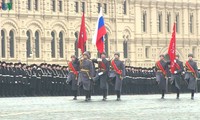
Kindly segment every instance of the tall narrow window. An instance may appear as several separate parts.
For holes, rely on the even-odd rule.
[[[158,32],[162,32],[162,13],[158,13]]]
[[[123,5],[123,14],[126,15],[127,13],[127,2],[128,1],[124,0]]]
[[[75,12],[78,13],[79,11],[79,2],[75,2]]]
[[[147,16],[146,11],[144,11],[142,17],[142,28],[143,32],[147,32],[147,24],[146,26],[147,20]]]
[[[193,18],[193,14],[190,14],[190,33],[193,33],[193,21],[194,23]]]
[[[56,10],[56,4],[55,0],[52,0],[52,11],[55,12]]]
[[[109,54],[108,53],[109,46],[108,48],[108,34],[106,34],[104,38],[104,45],[105,51],[108,57]]]
[[[59,51],[60,55],[59,53],[61,59],[62,58],[64,57],[64,51],[63,44],[64,46],[63,37],[63,33],[61,31],[59,34]]]
[[[98,3],[98,13],[100,13],[101,3]]]
[[[55,49],[55,41],[56,37],[55,39],[55,33],[53,32],[51,32],[52,39],[51,42],[51,54],[52,58],[55,58],[55,52],[56,54]]]
[[[85,12],[85,2],[82,2],[82,12],[86,13]]]
[[[176,32],[179,33],[179,23],[180,25],[179,20],[179,14],[176,14]]]
[[[169,12],[167,15],[167,32],[170,33],[171,31],[171,14]]]
[[[75,55],[78,56],[79,56],[78,47],[78,32],[75,32],[75,42],[74,46],[75,50]]]
[[[107,5],[108,4],[104,3],[104,13],[107,14]]]
[[[60,0],[59,3],[59,11],[62,12],[62,1]]]
[[[40,40],[40,36],[38,31],[36,31],[35,34],[35,57],[38,58],[40,57],[40,42],[39,44]]]
[[[27,34],[26,48],[27,53],[26,51],[27,54],[27,57],[30,57],[31,53],[31,38],[30,31],[27,31],[26,35]]]
[[[28,10],[31,10],[31,0],[28,0]]]
[[[149,58],[149,47],[146,47],[145,50],[145,57],[148,58]]]
[[[4,58],[5,58],[6,54],[6,47],[4,46],[6,46],[5,42],[6,44],[5,39],[5,33],[2,29],[1,32],[1,57]]]
[[[123,44],[123,48],[124,58],[128,58],[128,45],[127,40],[124,40]]]
[[[38,0],[35,0],[35,10],[38,11]]]
[[[195,59],[197,55],[197,47],[195,45],[192,49],[192,52]]]
[[[10,57],[13,58],[14,58],[14,32],[11,30],[9,33],[10,40],[9,41],[10,53]]]

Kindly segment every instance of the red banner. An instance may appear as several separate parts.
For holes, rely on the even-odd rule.
[[[99,62],[99,67],[105,70],[106,70],[106,66],[103,62]]]
[[[170,63],[171,73],[174,73],[175,69],[175,63],[176,49],[176,23],[174,23],[172,36],[168,50],[168,54],[170,58]]]
[[[167,74],[165,70],[161,64],[159,60],[156,64],[160,70],[161,70],[164,75],[165,77],[166,75]]]
[[[85,23],[85,19],[84,12],[82,16],[82,21],[80,30],[78,44],[78,48],[80,48],[83,54],[84,51],[85,53],[85,45],[87,38],[86,30]]]
[[[69,68],[77,77],[78,73],[74,67],[71,61],[70,63],[69,61],[68,66]]]
[[[175,69],[176,67],[179,71],[181,69],[178,63],[175,63]]]
[[[186,64],[187,68],[192,72],[195,78],[197,77],[196,72],[195,71],[189,63],[187,60]]]
[[[122,71],[118,69],[118,68],[115,63],[113,59],[111,63],[111,64],[114,69],[116,72],[117,73],[120,75],[122,74]]]

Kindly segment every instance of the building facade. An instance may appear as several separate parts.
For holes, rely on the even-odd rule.
[[[0,10],[0,30],[1,28],[0,57],[1,61],[14,62],[22,61],[29,64],[34,63],[38,64],[42,62],[53,63],[65,65],[67,59],[69,60],[71,55],[75,54],[79,56],[80,52],[76,47],[80,28],[82,13],[84,10],[88,40],[86,44],[86,49],[91,52],[93,58],[98,56],[96,46],[92,45],[92,37],[94,33],[98,15],[98,14],[102,5],[105,22],[107,30],[107,34],[105,37],[105,50],[111,59],[116,51],[120,52],[121,58],[125,60],[126,65],[149,67],[153,66],[158,59],[160,54],[165,54],[167,51],[171,36],[174,21],[176,22],[177,42],[177,53],[181,56],[181,60],[186,61],[188,53],[193,53],[196,61],[200,59],[200,0],[161,0],[157,1],[149,0],[2,0],[2,2],[7,3],[12,2],[12,10]]]

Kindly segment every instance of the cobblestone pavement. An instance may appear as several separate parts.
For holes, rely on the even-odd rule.
[[[102,96],[92,96],[92,102],[84,102],[84,97],[79,97],[77,101],[73,101],[71,97],[30,97],[8,98],[0,98],[0,120],[191,120],[200,120],[200,98],[197,93],[194,100],[190,100],[190,94],[182,94],[180,100],[175,100],[176,94],[167,94],[164,100],[159,99],[161,95],[136,95],[122,96],[122,101],[115,101],[116,96],[109,96],[106,102],[101,101]]]

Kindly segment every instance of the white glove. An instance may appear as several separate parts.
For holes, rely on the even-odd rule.
[[[175,74],[177,74],[177,71],[174,71]]]
[[[100,58],[98,58],[97,61],[100,62],[103,60]]]
[[[103,75],[103,72],[101,72],[97,74],[100,76]]]
[[[176,60],[173,61],[176,63]]]

